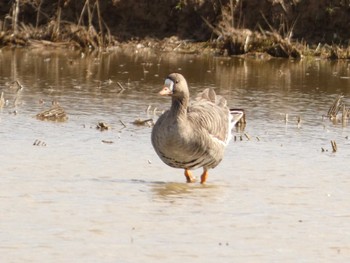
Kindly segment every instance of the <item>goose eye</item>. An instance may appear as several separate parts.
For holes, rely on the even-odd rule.
[[[174,82],[172,80],[168,79],[167,80],[166,78],[165,83],[164,85],[169,88],[170,91],[173,91]]]

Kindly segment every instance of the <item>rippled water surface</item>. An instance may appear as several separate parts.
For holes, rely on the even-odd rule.
[[[348,123],[334,123],[323,117],[337,96],[343,94],[345,104],[350,105],[350,66],[348,61],[331,62],[305,59],[301,61],[206,57],[190,55],[156,54],[149,52],[113,52],[92,56],[77,52],[38,50],[0,50],[0,88],[7,103],[0,111],[0,262],[346,262],[350,260],[350,176],[349,167],[350,147],[349,138],[350,132]],[[207,185],[186,184],[183,171],[169,168],[159,160],[150,143],[151,127],[134,125],[135,120],[157,119],[159,111],[169,108],[170,100],[157,95],[167,74],[176,71],[184,73],[193,95],[207,87],[212,87],[227,98],[231,106],[246,109],[247,125],[243,131],[234,131],[235,139],[228,146],[224,160],[218,167],[210,171]],[[36,114],[50,108],[54,99],[67,111],[68,120],[64,122],[41,121],[35,118]],[[95,128],[100,121],[107,124],[112,128],[102,132]],[[331,140],[336,141],[338,150],[332,153]],[[42,143],[34,146],[36,140]],[[201,171],[194,171],[198,177]]]

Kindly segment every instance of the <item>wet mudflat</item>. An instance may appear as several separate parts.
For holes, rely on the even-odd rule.
[[[0,89],[4,94],[5,103],[0,112],[0,211],[0,258],[4,262],[114,262],[343,262],[350,259],[350,176],[348,161],[350,156],[349,125],[340,119],[335,122],[323,117],[337,96],[344,95],[344,104],[350,105],[350,67],[347,61],[330,62],[305,59],[301,61],[216,58],[190,55],[156,54],[149,52],[114,52],[93,56],[72,52],[33,50],[1,50],[0,55]],[[245,108],[247,116],[247,125],[243,131],[235,131],[223,161],[216,169],[210,171],[207,185],[186,184],[183,171],[169,168],[160,161],[153,150],[150,141],[151,128],[149,122],[133,124],[135,120],[157,119],[159,112],[169,107],[170,101],[157,95],[167,74],[176,71],[185,74],[193,95],[207,87],[214,87],[217,93],[225,96],[232,107]],[[66,111],[68,119],[64,121],[41,121],[34,116],[50,108],[54,100]],[[330,141],[336,141],[337,151],[333,152]],[[100,122],[106,124],[106,129],[96,128]]]

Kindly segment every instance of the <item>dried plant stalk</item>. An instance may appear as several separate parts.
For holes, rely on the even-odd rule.
[[[335,141],[333,140],[331,140],[331,144],[333,153],[337,152],[337,145]]]
[[[342,106],[343,105],[342,100],[344,96],[340,95],[341,96],[338,96],[336,100],[335,100],[331,106],[328,111],[327,116],[328,117],[331,119],[336,118],[336,117]]]

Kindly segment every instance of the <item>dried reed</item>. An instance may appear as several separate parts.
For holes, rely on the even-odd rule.
[[[342,100],[344,96],[341,95],[336,98],[336,99],[330,107],[327,113],[327,118],[328,116],[331,120],[332,119],[336,118],[337,115],[341,108],[342,108],[343,104]]]
[[[337,145],[335,141],[333,140],[331,140],[331,144],[333,153],[337,152]]]

